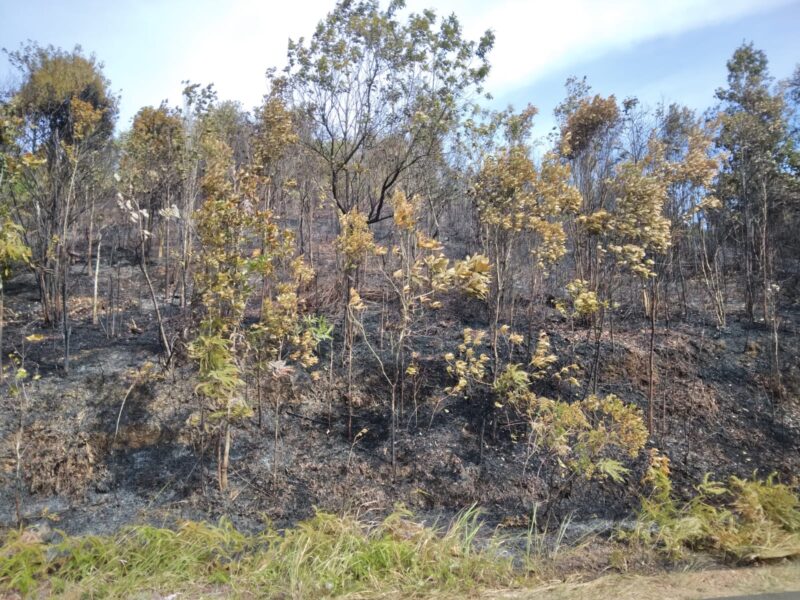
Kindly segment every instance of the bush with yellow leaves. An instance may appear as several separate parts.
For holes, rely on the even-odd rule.
[[[528,130],[533,113],[524,113],[520,116],[511,115],[506,125],[507,138],[515,140],[508,147],[499,149],[495,154],[486,157],[470,191],[475,201],[481,230],[481,243],[494,268],[489,301],[492,325],[492,352],[497,363],[499,337],[498,328],[506,309],[512,302],[513,265],[521,247],[526,243],[538,272],[542,274],[566,253],[566,234],[563,226],[567,217],[577,211],[580,205],[580,193],[570,182],[570,167],[560,162],[555,154],[547,153],[538,169],[529,156],[529,148],[522,140],[525,135],[513,134],[508,128]]]
[[[567,284],[566,289],[571,306],[568,306],[566,302],[562,300],[556,301],[556,308],[563,315],[572,318],[580,318],[584,319],[592,316],[598,313],[607,303],[599,300],[597,292],[590,289],[588,280],[576,279]]]
[[[493,409],[500,410],[509,407],[525,421],[528,458],[536,454],[552,464],[568,481],[573,475],[592,479],[609,479],[619,483],[628,472],[620,458],[636,458],[647,443],[648,435],[639,407],[621,402],[613,393],[604,397],[593,395],[574,401],[555,400],[536,394],[534,385],[546,378],[557,383],[565,382],[571,386],[580,387],[575,377],[578,367],[573,364],[557,369],[558,358],[551,350],[549,336],[544,332],[540,333],[531,361],[527,366],[512,362],[497,364],[479,348],[486,343],[486,331],[465,329],[457,356],[453,353],[446,353],[447,371],[457,382],[445,390],[450,394],[461,394],[475,398],[488,394]],[[521,338],[512,333],[509,327],[504,325],[498,329],[508,342],[510,351]],[[513,442],[520,438],[516,432],[511,432]],[[493,371],[497,374],[490,384],[489,375]]]

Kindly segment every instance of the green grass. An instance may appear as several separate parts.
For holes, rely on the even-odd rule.
[[[6,593],[32,597],[99,598],[155,598],[177,593],[185,597],[299,598],[364,597],[462,597],[486,590],[533,586],[541,580],[591,578],[632,556],[637,564],[662,550],[674,558],[691,549],[727,560],[750,561],[800,556],[800,502],[794,490],[769,478],[765,481],[733,479],[725,485],[705,479],[690,502],[682,503],[674,499],[666,470],[655,471],[654,494],[643,500],[638,529],[627,536],[627,545],[592,538],[584,543],[563,545],[568,521],[549,534],[538,532],[534,510],[527,533],[514,537],[496,532],[483,532],[477,509],[466,510],[447,528],[425,527],[401,507],[379,523],[367,524],[353,517],[319,512],[312,518],[282,531],[270,526],[260,533],[250,535],[239,532],[225,519],[217,525],[186,521],[174,529],[135,525],[110,536],[68,536],[59,533],[46,543],[32,530],[12,531],[0,538],[0,598]]]
[[[17,592],[27,596],[58,595],[69,597],[131,597],[175,593],[206,596],[319,598],[375,592],[400,594],[407,598],[435,590],[461,592],[489,586],[510,586],[525,572],[510,557],[499,552],[501,541],[496,536],[485,536],[478,542],[479,523],[475,509],[464,512],[448,529],[441,531],[416,524],[405,510],[399,510],[372,528],[354,519],[323,513],[290,529],[280,531],[270,528],[257,535],[243,535],[224,520],[217,526],[188,521],[174,530],[144,526],[130,527],[112,536],[63,537],[47,544],[28,533],[10,532],[0,549],[0,591]]]

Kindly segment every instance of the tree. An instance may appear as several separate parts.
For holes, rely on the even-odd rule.
[[[179,112],[163,104],[157,108],[144,107],[135,115],[131,129],[123,139],[120,171],[126,186],[126,194],[129,190],[135,194],[138,206],[147,213],[144,228],[154,234],[159,224],[159,217],[172,208],[179,193],[183,178],[184,151],[186,146],[184,125]],[[146,254],[150,254],[150,239],[145,246]],[[168,253],[169,240],[167,234],[166,241]],[[165,225],[170,222],[166,218]]]
[[[353,401],[353,379],[352,375],[353,357],[353,347],[356,331],[354,321],[355,314],[361,307],[357,278],[358,271],[368,256],[385,254],[387,249],[375,243],[373,234],[369,228],[367,217],[355,207],[349,212],[341,214],[339,220],[340,233],[336,239],[336,246],[344,272],[342,297],[344,301],[343,346],[343,356],[347,370],[348,428],[348,439],[352,439]]]
[[[164,225],[163,235],[159,237],[159,256],[165,251],[166,257],[164,268],[164,298],[169,296],[170,243],[170,221],[180,217],[180,212],[173,200],[179,193],[183,178],[184,153],[185,145],[183,122],[179,115],[162,104],[158,109],[147,107],[140,110],[134,118],[132,130],[124,137],[120,162],[121,188],[119,204],[124,213],[135,227],[137,260],[151,297],[159,329],[159,338],[166,361],[169,362],[172,351],[165,328],[154,285],[148,269],[152,241],[157,235],[156,229],[162,221]]]
[[[80,187],[90,182],[94,164],[100,156],[108,151],[116,115],[116,101],[102,72],[102,65],[93,57],[85,57],[79,46],[70,52],[59,49],[31,44],[9,54],[9,60],[22,74],[22,82],[11,98],[14,115],[21,121],[17,140],[19,167],[18,184],[11,189],[15,218],[24,228],[27,243],[31,249],[31,260],[38,277],[44,320],[53,324],[61,320],[64,343],[64,370],[69,371],[69,345],[71,330],[68,319],[69,271],[69,251],[71,227],[88,206],[80,201],[92,193],[87,186],[85,195],[77,193]]]
[[[432,10],[410,15],[404,23],[398,19],[398,12],[405,6],[403,0],[392,0],[384,11],[376,0],[339,1],[333,11],[318,26],[308,44],[302,39],[289,44],[286,80],[295,107],[310,120],[311,126],[303,144],[324,163],[331,198],[343,214],[356,207],[365,214],[369,224],[383,220],[386,201],[403,174],[434,156],[444,135],[453,129],[469,106],[471,93],[479,92],[489,70],[487,55],[493,44],[493,35],[487,31],[477,44],[463,39],[460,24],[454,15],[439,20]]]
[[[780,288],[776,278],[777,232],[784,230],[788,205],[797,199],[789,190],[792,186],[792,170],[796,163],[787,122],[786,107],[782,94],[772,91],[766,54],[746,43],[737,49],[728,63],[728,87],[717,90],[716,96],[721,101],[720,112],[721,125],[717,141],[718,147],[727,153],[719,183],[719,196],[726,208],[729,219],[728,225],[738,243],[744,268],[745,312],[752,322],[756,317],[755,307],[760,299],[765,327],[772,333],[771,367],[775,391],[781,395],[780,370],[778,358],[778,322],[776,298]]]
[[[210,130],[203,138],[203,150],[207,159],[206,172],[202,180],[202,187],[205,198],[195,217],[200,245],[199,267],[195,275],[195,286],[205,313],[201,322],[199,334],[190,346],[190,355],[197,360],[200,368],[200,381],[196,390],[210,402],[209,423],[219,429],[218,443],[218,479],[220,490],[225,491],[228,486],[228,468],[232,434],[231,430],[235,422],[252,414],[238,390],[244,385],[236,352],[236,344],[239,340],[249,292],[249,282],[245,246],[248,229],[257,219],[254,207],[248,207],[246,195],[237,193],[236,180],[231,179],[232,151],[216,132]]]
[[[615,97],[589,96],[590,88],[585,80],[580,81],[573,78],[567,81],[567,98],[556,108],[556,115],[561,123],[559,146],[560,155],[571,167],[572,184],[580,191],[581,203],[579,214],[567,224],[572,239],[576,279],[588,281],[593,290],[598,291],[604,276],[599,272],[602,262],[598,250],[597,237],[604,227],[614,200],[614,191],[611,184],[616,163],[620,160],[620,131],[622,124],[622,117]]]
[[[730,222],[740,246],[745,270],[745,308],[749,319],[754,319],[756,306],[760,295],[763,317],[768,324],[772,316],[772,297],[771,286],[774,282],[774,227],[781,216],[779,209],[784,198],[782,188],[790,154],[789,142],[783,98],[770,90],[771,81],[766,54],[746,43],[738,48],[728,62],[728,87],[717,90],[716,96],[721,101],[720,114],[721,126],[717,140],[718,147],[727,153],[720,179],[719,196],[730,212],[740,218]]]
[[[668,180],[668,198],[664,214],[669,218],[672,241],[671,248],[662,262],[655,267],[659,277],[664,280],[664,314],[668,324],[671,317],[671,307],[677,304],[671,300],[671,285],[675,286],[680,298],[684,318],[689,315],[689,280],[698,270],[701,274],[703,285],[719,326],[725,326],[726,316],[724,283],[722,279],[723,270],[724,244],[719,234],[725,233],[712,226],[719,207],[719,201],[713,194],[720,161],[713,148],[714,123],[705,123],[686,107],[673,104],[666,108],[660,106],[656,113],[656,129],[653,134],[662,146],[664,158],[670,164],[665,176]]]
[[[483,247],[493,266],[490,300],[492,341],[495,363],[498,359],[499,325],[506,307],[512,303],[512,282],[521,244],[527,240],[526,253],[532,260],[535,271],[542,272],[566,253],[566,236],[563,225],[568,215],[576,212],[580,204],[580,196],[576,188],[569,184],[570,167],[560,163],[554,154],[547,153],[538,169],[529,157],[530,148],[523,142],[530,128],[535,109],[529,107],[519,115],[507,114],[504,126],[508,146],[502,147],[493,155],[486,157],[470,191],[476,203]]]
[[[85,57],[79,46],[70,52],[59,49],[29,44],[18,51],[9,53],[9,60],[21,73],[22,83],[12,96],[11,104],[15,115],[21,122],[17,141],[20,155],[28,159],[20,163],[20,184],[14,191],[15,216],[25,229],[32,252],[32,261],[38,275],[42,300],[43,316],[47,322],[56,323],[63,307],[59,301],[63,265],[69,241],[63,237],[85,206],[77,204],[76,188],[89,170],[92,159],[108,148],[116,116],[116,99],[111,95],[108,82],[102,74],[102,65],[93,57]]]
[[[183,160],[182,172],[183,178],[180,193],[180,202],[177,213],[180,251],[176,275],[176,292],[179,298],[180,309],[186,309],[191,291],[194,234],[195,230],[194,215],[201,190],[202,166],[204,158],[202,140],[207,128],[207,115],[216,103],[217,96],[212,84],[202,87],[184,80],[182,117],[185,145],[181,153]]]
[[[398,409],[402,412],[404,406],[406,377],[415,378],[419,368],[415,361],[419,353],[414,351],[415,336],[419,334],[418,323],[423,322],[426,312],[443,307],[439,297],[450,291],[457,290],[468,296],[484,300],[488,292],[491,266],[488,259],[482,255],[468,256],[451,264],[443,251],[443,245],[426,235],[421,224],[423,199],[416,197],[408,198],[401,190],[395,190],[391,200],[397,242],[389,255],[396,258],[396,270],[382,272],[392,295],[399,305],[398,315],[390,319],[391,329],[389,344],[391,348],[391,362],[388,367],[368,340],[366,331],[359,320],[358,324],[366,343],[379,363],[381,372],[391,389],[390,412],[390,426],[391,462],[394,478],[396,470],[396,437]]]
[[[206,167],[202,181],[203,203],[194,216],[199,244],[198,266],[194,275],[196,292],[202,313],[198,335],[190,345],[190,354],[198,363],[200,371],[198,393],[208,401],[208,420],[200,419],[217,433],[219,488],[227,490],[232,431],[236,423],[252,415],[252,410],[240,392],[244,384],[244,364],[249,344],[255,347],[258,365],[267,363],[277,380],[291,372],[284,360],[290,359],[309,367],[317,361],[312,353],[317,344],[311,332],[300,327],[300,311],[302,303],[296,291],[311,276],[301,257],[292,258],[294,237],[290,232],[279,227],[271,212],[260,208],[265,181],[258,167],[249,164],[242,168],[235,168],[233,148],[225,141],[219,122],[211,121],[201,138]],[[245,328],[244,319],[249,302],[254,293],[253,278],[262,282],[260,319],[248,332]],[[276,461],[279,424],[280,398],[276,393],[275,427]],[[279,266],[288,261],[284,280],[280,280]],[[282,146],[271,151],[278,154]]]

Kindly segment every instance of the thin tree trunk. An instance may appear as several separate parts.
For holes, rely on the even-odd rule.
[[[258,427],[261,428],[262,426],[262,415],[263,411],[262,406],[262,386],[261,365],[261,361],[257,354],[256,366],[257,410]]]
[[[4,355],[3,346],[4,311],[4,291],[2,273],[0,273],[0,383],[4,382],[4,370],[3,357]]]
[[[655,329],[657,306],[657,282],[653,281],[651,290],[650,323],[649,357],[648,366],[649,385],[648,392],[648,430],[650,435],[653,436],[654,426],[654,413],[655,409],[654,402],[654,349]]]
[[[98,305],[98,288],[101,253],[102,231],[101,231],[98,238],[98,242],[96,258],[96,263],[93,275],[93,290],[92,313],[92,324],[97,326],[98,320],[98,313],[97,309]]]
[[[156,293],[149,275],[146,265],[146,260],[143,252],[143,254],[140,262],[140,267],[145,279],[153,305],[157,320],[162,348],[166,355],[166,362],[169,363],[171,358],[171,347],[164,327],[163,320],[159,307]]]
[[[87,265],[90,277],[94,278],[92,263],[93,255],[93,242],[94,224],[95,202],[94,196],[92,195],[90,206],[89,227],[87,241]],[[87,197],[89,195],[87,190]]]
[[[219,462],[218,476],[219,480],[219,486],[221,491],[226,491],[228,488],[228,474],[231,440],[231,430],[230,423],[226,423],[225,426],[224,441],[221,459]],[[230,415],[230,407],[228,407],[228,412]]]
[[[68,232],[71,201],[74,191],[75,179],[77,174],[78,164],[78,160],[76,159],[70,179],[63,219],[59,254],[63,269],[62,273],[61,290],[62,314],[63,341],[64,355],[64,370],[65,374],[69,374],[69,360],[71,328],[69,324],[68,305],[68,285],[70,266],[70,261],[68,249]]]
[[[273,485],[277,484],[278,469],[280,424],[280,388],[275,395],[275,420],[274,443],[273,468]]]
[[[65,374],[69,374],[69,365],[70,345],[71,329],[69,321],[67,302],[67,293],[69,265],[69,260],[65,261],[64,271],[62,277],[62,288],[61,292],[62,310],[62,324],[63,344],[64,360],[63,365]]]
[[[171,299],[169,297],[170,275],[170,219],[169,217],[165,219],[165,250],[164,283],[164,303],[171,303]]]

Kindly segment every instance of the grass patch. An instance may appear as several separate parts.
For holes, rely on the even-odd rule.
[[[34,530],[10,531],[0,541],[0,598],[6,593],[30,597],[103,598],[151,598],[180,594],[184,597],[294,598],[371,597],[462,597],[488,590],[511,589],[534,586],[544,581],[584,581],[609,570],[627,571],[627,557],[649,571],[658,549],[674,559],[693,549],[729,560],[748,561],[800,556],[800,503],[794,490],[773,480],[743,480],[734,478],[724,485],[706,478],[691,501],[681,503],[673,497],[667,471],[651,472],[655,492],[644,500],[636,529],[626,535],[631,544],[619,544],[593,535],[582,541],[565,544],[568,520],[553,531],[540,533],[534,510],[525,533],[483,532],[477,509],[463,511],[447,528],[426,527],[402,507],[378,523],[367,524],[354,517],[319,512],[312,518],[282,531],[268,525],[263,532],[250,535],[237,531],[228,520],[215,525],[199,522],[185,522],[173,529],[134,525],[109,536],[68,536],[58,532],[51,541],[43,541]]]
[[[459,592],[490,586],[510,586],[526,571],[513,563],[510,554],[501,552],[501,540],[495,536],[478,536],[481,525],[475,509],[464,512],[445,530],[425,527],[413,521],[407,511],[400,509],[372,528],[354,519],[320,512],[313,518],[282,532],[271,527],[256,535],[241,534],[227,520],[215,525],[187,521],[174,530],[143,526],[129,527],[112,536],[62,537],[47,544],[28,532],[10,532],[0,548],[0,591],[17,592],[27,596],[50,595],[101,597],[128,597],[150,593],[222,594],[226,596],[318,598],[373,592],[396,592],[406,596],[422,595],[433,590]]]

